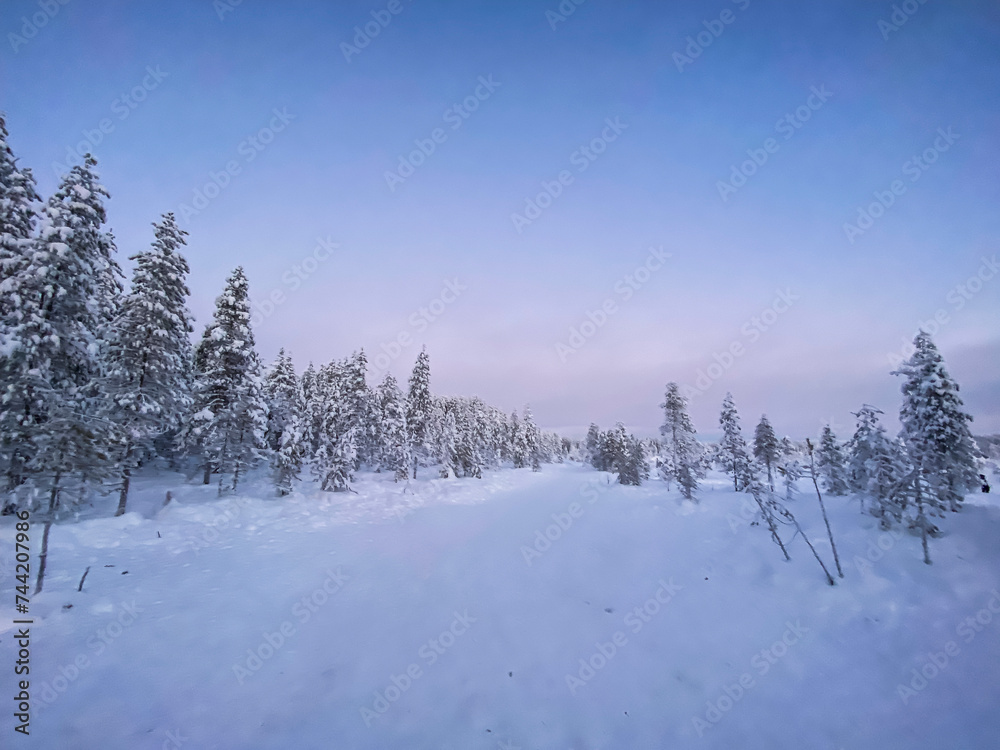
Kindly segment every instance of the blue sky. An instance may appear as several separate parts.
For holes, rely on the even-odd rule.
[[[409,1],[333,3],[245,0],[222,14],[212,1],[68,3],[7,0],[0,11],[0,98],[16,153],[49,194],[69,150],[90,143],[111,198],[108,217],[123,258],[149,244],[152,222],[165,211],[177,212],[189,234],[193,310],[201,328],[230,269],[243,264],[261,311],[256,339],[266,360],[286,345],[300,367],[359,349],[404,379],[421,345],[427,344],[437,393],[476,394],[508,410],[530,402],[541,424],[562,429],[621,420],[638,432],[654,434],[666,381],[690,385],[695,426],[710,435],[725,391],[732,390],[748,428],[766,411],[778,430],[798,436],[813,434],[829,419],[845,438],[857,407],[868,401],[895,415],[900,399],[890,360],[921,323],[939,315],[937,339],[981,433],[1000,431],[1000,273],[992,268],[999,249],[1000,5],[975,0],[903,4],[914,12],[892,30],[893,3],[676,2],[671,4],[586,0],[559,21],[559,3]],[[343,52],[374,14],[391,19],[362,50]],[[556,195],[530,224],[511,219],[546,187]],[[845,231],[878,194],[889,203],[862,233]],[[420,164],[403,180],[386,179],[403,158]],[[740,167],[750,175],[734,189],[719,188]]]

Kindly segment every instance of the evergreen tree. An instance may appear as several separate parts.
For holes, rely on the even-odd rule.
[[[773,429],[766,416],[763,415],[755,430],[753,453],[758,462],[766,468],[767,478],[770,489],[774,492],[773,469],[778,461],[780,449],[778,441]]]
[[[920,331],[914,340],[914,354],[893,373],[903,376],[903,403],[900,411],[901,435],[912,468],[908,491],[918,512],[912,524],[921,530],[925,562],[930,563],[927,536],[937,531],[929,517],[960,509],[966,493],[978,487],[977,449],[969,428],[972,417],[965,412],[958,385],[949,375],[939,352],[927,332]]]
[[[429,358],[425,348],[418,356],[409,380],[409,387],[406,404],[406,420],[409,450],[413,467],[413,477],[416,478],[418,467],[429,460],[431,451],[429,430],[432,408],[432,399],[429,385],[430,377]]]
[[[377,389],[375,399],[378,414],[379,462],[380,468],[392,472],[396,482],[408,480],[411,461],[409,453],[410,446],[407,428],[403,393],[399,388],[395,379],[391,374],[387,374]]]
[[[720,418],[720,422],[723,432],[723,437],[720,444],[719,460],[725,471],[733,477],[735,491],[748,488],[752,477],[752,469],[747,446],[742,434],[739,417],[731,393],[727,393],[723,402]]]
[[[220,474],[219,493],[225,490],[223,476],[232,475],[227,489],[235,490],[241,477],[261,460],[265,451],[266,409],[263,398],[259,364],[250,323],[251,313],[247,279],[239,266],[230,276],[222,295],[217,300],[213,320],[206,332],[199,355],[204,360],[204,370],[198,376],[195,389],[194,421],[206,468],[206,478],[216,472]]]
[[[832,495],[845,495],[849,489],[845,464],[846,462],[842,448],[830,426],[825,425],[822,433],[819,447],[816,453],[816,470],[818,475],[823,481],[824,489]]]
[[[515,410],[511,415],[509,422],[509,437],[510,451],[514,468],[521,468],[525,466],[529,460],[527,438],[525,430]]]
[[[267,425],[265,441],[271,455],[272,476],[278,495],[282,497],[291,493],[294,482],[299,479],[308,441],[305,418],[305,405],[301,382],[296,376],[291,358],[281,349],[275,362],[265,376],[263,390],[267,411]]]
[[[666,481],[676,480],[685,498],[692,499],[697,487],[697,481],[703,474],[700,464],[700,449],[693,424],[687,412],[687,399],[682,395],[677,382],[672,382],[667,385],[664,403],[660,405],[664,410],[664,422],[660,429],[665,441],[665,460],[661,465],[661,474]]]
[[[618,459],[617,471],[619,482],[624,485],[640,486],[643,480],[648,478],[648,467],[644,447],[641,441],[633,435],[629,435],[624,438],[624,448]]]
[[[15,324],[18,302],[13,295],[22,282],[17,280],[29,266],[37,217],[41,202],[31,170],[19,168],[8,142],[8,133],[4,116],[0,112],[0,351],[6,350],[3,341]]]
[[[317,410],[319,424],[318,437],[318,447],[314,457],[313,470],[324,491],[346,491],[357,467],[357,447],[359,426],[357,416],[357,359],[353,363],[349,361],[330,363],[317,376],[318,403]]]
[[[43,210],[40,235],[32,244],[26,262],[3,280],[3,308],[9,312],[0,380],[0,455],[10,488],[28,482],[26,489],[48,495],[48,510],[55,513],[64,503],[67,491],[75,486],[77,499],[82,499],[88,487],[112,476],[111,451],[114,436],[109,422],[99,416],[101,401],[96,388],[100,375],[100,335],[106,328],[113,301],[116,265],[111,257],[114,243],[102,227],[106,219],[103,200],[108,195],[93,171],[96,162],[89,156],[66,176]]]
[[[601,431],[597,424],[591,423],[589,427],[585,442],[585,460],[593,465],[597,470],[603,470],[600,459],[601,449]]]
[[[185,280],[190,268],[180,251],[187,233],[176,226],[173,214],[167,213],[160,224],[154,223],[155,238],[151,249],[132,256],[136,264],[130,293],[122,301],[121,309],[110,329],[106,353],[106,373],[102,388],[107,417],[117,426],[121,447],[118,463],[121,471],[119,503],[116,515],[125,513],[132,474],[141,462],[155,454],[155,440],[178,429],[192,402],[190,396],[192,353],[189,335],[193,328],[187,305],[189,293]]]
[[[804,476],[804,468],[801,453],[787,436],[782,438],[779,447],[779,451],[776,468],[783,480],[786,500],[792,500],[797,480]]]
[[[879,420],[881,410],[866,404],[855,415],[857,419],[857,428],[849,444],[848,473],[848,483],[851,490],[868,498],[868,512],[880,519],[883,528],[890,528],[892,521],[901,521],[905,508],[905,495],[900,492],[902,482],[907,473],[903,452],[898,442],[889,438]]]
[[[523,413],[524,435],[524,439],[526,458],[526,463],[530,464],[533,471],[541,471],[541,451],[542,451],[540,431],[534,421],[530,406],[525,405]]]

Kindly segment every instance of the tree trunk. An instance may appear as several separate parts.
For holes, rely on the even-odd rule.
[[[40,555],[38,576],[34,593],[36,596],[42,591],[46,566],[48,547],[48,540],[52,521],[48,520],[45,524],[43,533],[42,546]]]
[[[839,577],[844,578],[838,554],[825,508],[822,496],[817,482],[815,466],[813,456],[813,448],[811,442],[807,442],[810,458],[810,473],[819,502],[831,545],[834,558]]]
[[[122,487],[120,491],[119,501],[115,516],[122,516],[126,511],[126,506],[130,487],[131,473],[130,469],[127,467],[123,469]]]

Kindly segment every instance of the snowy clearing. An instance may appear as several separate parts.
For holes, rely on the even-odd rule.
[[[659,481],[630,488],[575,462],[528,469],[487,472],[483,480],[418,480],[406,494],[385,475],[363,474],[352,493],[320,493],[310,484],[279,502],[264,479],[242,486],[246,495],[217,499],[216,488],[138,476],[129,514],[53,525],[45,592],[32,600],[32,689],[39,712],[19,746],[38,748],[526,748],[828,748],[835,750],[995,747],[1000,721],[1000,593],[1000,507],[990,495],[970,495],[962,512],[943,520],[944,537],[933,541],[935,565],[922,564],[919,537],[877,531],[875,518],[860,514],[856,499],[826,499],[846,576],[831,588],[801,540],[791,541],[792,562],[786,563],[764,529],[750,524],[749,495],[732,493],[730,480],[714,473],[702,484],[697,505]],[[801,481],[801,495],[790,504],[828,564],[832,561],[815,497]],[[4,568],[1,622],[8,627],[14,577]],[[15,662],[17,644],[10,631],[0,634],[4,664]],[[3,518],[0,539],[12,546],[13,521]],[[9,709],[0,732],[13,732]],[[175,499],[161,508],[167,489]]]

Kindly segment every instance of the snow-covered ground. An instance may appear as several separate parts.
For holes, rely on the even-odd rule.
[[[32,600],[31,691],[36,707],[29,738],[5,739],[4,746],[32,748],[348,749],[647,748],[974,749],[1000,747],[1000,512],[995,495],[971,496],[965,510],[944,520],[945,537],[932,541],[933,566],[922,564],[919,538],[878,532],[853,499],[827,498],[846,577],[831,588],[800,538],[791,542],[792,562],[785,562],[763,528],[750,525],[747,500],[718,475],[705,482],[696,505],[654,480],[639,488],[610,485],[608,475],[568,464],[490,473],[482,480],[419,480],[408,494],[381,476],[367,475],[354,486],[359,494],[298,493],[281,501],[251,482],[238,497],[216,499],[215,488],[183,483],[182,476],[137,481],[131,512],[121,518],[99,517],[53,526],[45,592]],[[3,518],[1,627],[8,628],[13,614],[13,518]],[[804,491],[791,505],[829,565],[833,565],[816,499]],[[0,735],[14,738],[9,671]],[[16,647],[10,629],[0,634],[0,663],[13,665]],[[87,565],[91,568],[81,593],[75,590]],[[167,488],[175,499],[161,508]]]

